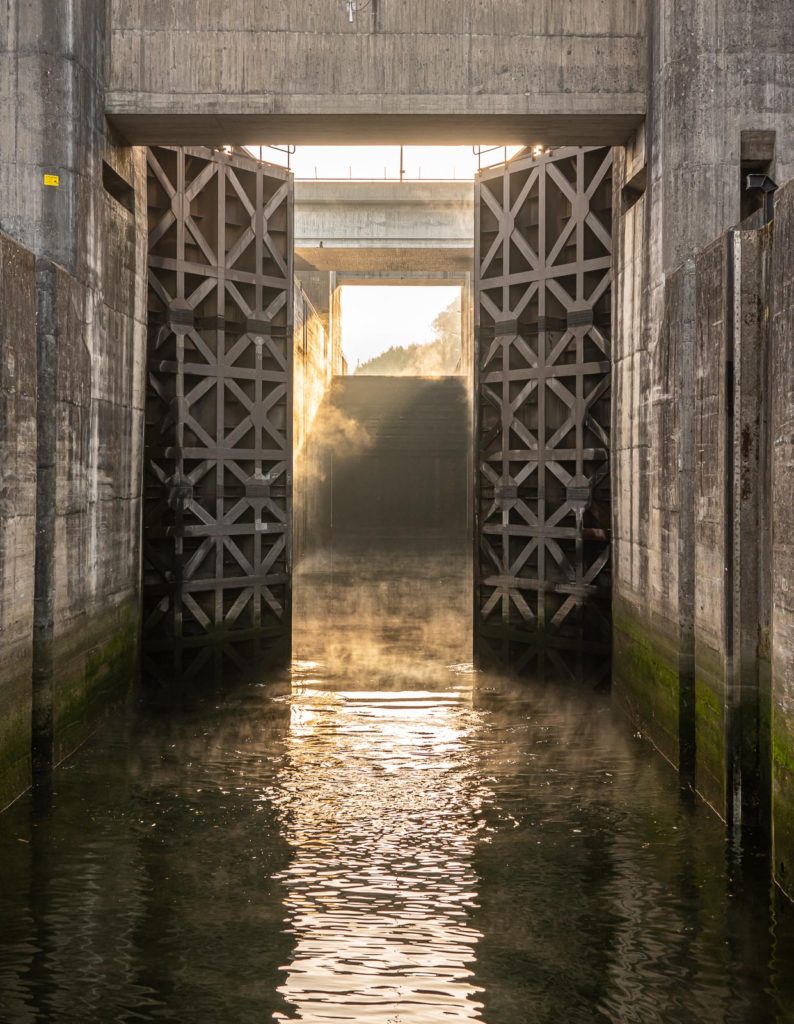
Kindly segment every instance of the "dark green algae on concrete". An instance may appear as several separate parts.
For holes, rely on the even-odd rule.
[[[777,706],[773,711],[772,746],[773,790],[773,853],[775,878],[783,890],[794,899],[794,723],[782,714]]]
[[[695,662],[695,784],[697,791],[722,818],[726,818],[726,774],[727,770],[726,753],[725,718],[726,682],[724,657],[697,638]]]
[[[127,602],[77,625],[53,641],[52,712],[52,759],[57,764],[74,752],[95,730],[100,720],[127,692],[139,670],[140,615],[135,602]],[[24,665],[4,683],[0,708],[0,810],[10,804],[30,786],[32,781],[32,683],[30,667]]]
[[[108,707],[124,695],[139,671],[140,615],[137,605],[130,601],[109,610],[54,641],[53,716],[53,755],[56,763],[66,757],[87,739]]]
[[[681,695],[677,644],[674,637],[638,614],[635,609],[615,596],[613,600],[613,693],[617,702],[665,758],[678,768],[680,763],[680,733]]]
[[[12,691],[6,684],[3,691],[4,698],[0,708],[0,811],[4,808],[31,785],[31,723],[30,700],[30,678],[28,673],[25,680],[16,681]]]

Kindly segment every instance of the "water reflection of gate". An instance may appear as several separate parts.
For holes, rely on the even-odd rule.
[[[149,151],[149,330],[145,446],[144,598],[145,659],[148,672],[170,678],[230,668],[248,670],[270,652],[288,650],[290,633],[292,233],[292,177],[288,172],[241,155],[206,150],[158,147]]]
[[[479,661],[496,660],[517,670],[602,681],[609,675],[610,503],[608,466],[610,406],[611,150],[600,148],[558,150],[538,158],[526,157],[478,174],[476,204],[476,528],[477,532],[475,626]]]

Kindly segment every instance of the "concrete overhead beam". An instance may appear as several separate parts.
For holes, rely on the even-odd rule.
[[[328,113],[287,115],[256,111],[271,104],[271,97],[249,96],[234,102],[220,103],[217,96],[141,96],[135,93],[109,93],[105,112],[110,122],[131,145],[183,145],[194,146],[295,144],[300,145],[543,145],[552,147],[574,145],[623,145],[644,119],[645,97],[631,94],[619,97],[589,96],[584,104],[588,112],[553,109],[544,112],[542,107],[552,105],[541,97],[532,97],[533,113],[519,114],[500,111],[478,114],[454,113],[464,107],[464,97],[426,97],[432,109],[427,113],[385,112],[381,114],[361,114],[359,110],[366,97],[357,103],[346,102],[342,96]],[[369,97],[373,106],[381,102],[383,97]]]
[[[261,0],[111,0],[110,79],[106,100],[107,115],[132,144],[251,144],[277,142],[308,144],[465,144],[472,143],[619,144],[626,140],[645,113],[647,88],[647,0],[606,0],[600,3],[511,0],[476,4],[468,0],[409,0],[373,3],[349,22],[342,0],[305,0],[291,4]]]
[[[344,272],[369,271],[430,273],[434,274],[450,272],[465,273],[473,268],[473,248],[457,247],[444,248],[374,247],[360,247],[337,248],[295,247],[295,268]]]
[[[471,181],[400,182],[396,181],[297,181],[295,188],[295,253],[298,267],[340,271],[401,270],[423,272],[466,271],[471,269],[473,258],[473,185]]]

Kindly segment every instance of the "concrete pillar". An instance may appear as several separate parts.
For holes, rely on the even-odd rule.
[[[28,0],[23,4],[6,4],[0,17],[0,94],[0,228],[23,244],[36,261],[36,306],[38,311],[36,552],[15,551],[16,571],[35,576],[35,613],[32,634],[34,666],[31,699],[38,757],[44,769],[82,742],[110,693],[132,677],[138,646],[139,618],[140,534],[145,321],[146,226],[144,153],[118,144],[105,124],[103,83],[108,4],[74,0],[54,13],[48,0]],[[0,664],[10,656],[5,635],[0,641]]]
[[[732,640],[726,745],[729,751],[729,769],[726,783],[729,821],[743,829],[769,832],[771,811],[770,748],[769,606],[768,595],[770,565],[768,549],[770,528],[768,479],[769,441],[767,426],[769,393],[769,330],[768,311],[772,228],[733,233],[734,386],[731,451],[733,457],[730,579]]]
[[[613,673],[615,697],[660,751],[680,770],[684,781],[690,781],[694,770],[692,651],[692,490],[691,486],[694,323],[694,261],[686,261],[661,283],[660,214],[658,152],[651,151],[658,165],[648,166],[644,134],[638,134],[626,149],[615,153],[613,207],[614,284],[613,289],[612,428],[611,468],[613,504]]]
[[[778,193],[775,210],[772,274],[773,299],[770,338],[770,359],[771,525],[771,665],[773,702],[772,740],[774,869],[779,884],[794,898],[794,372],[794,190],[793,181]]]
[[[331,272],[330,288],[331,292],[330,325],[330,334],[333,357],[334,373],[341,375],[354,371],[355,367],[348,367],[342,351],[341,288],[338,284],[336,272]]]
[[[760,575],[763,528],[763,415],[766,324],[763,308],[764,272],[770,232],[729,232],[704,250],[696,261],[696,314],[694,460],[694,628],[696,789],[733,826],[757,827],[768,822],[768,801],[762,764],[770,758],[767,732],[769,692],[761,689],[759,646],[762,617]]]
[[[36,300],[35,259],[31,253],[5,235],[0,235],[0,448],[2,452],[2,472],[0,476],[0,688],[0,809],[31,783],[31,744],[33,613],[36,512]]]
[[[327,331],[329,325],[331,306],[331,286],[332,272],[321,270],[298,270],[295,276],[300,286],[312,305],[317,316],[321,318]]]

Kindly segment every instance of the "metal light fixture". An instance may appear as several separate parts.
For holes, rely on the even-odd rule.
[[[354,15],[364,10],[370,6],[372,0],[342,0],[347,10],[348,20],[351,24],[354,19]]]
[[[762,192],[763,197],[764,219],[765,223],[769,223],[774,218],[774,199],[775,193],[778,188],[777,184],[767,173],[749,173],[746,175],[745,188],[747,191],[758,190]]]

